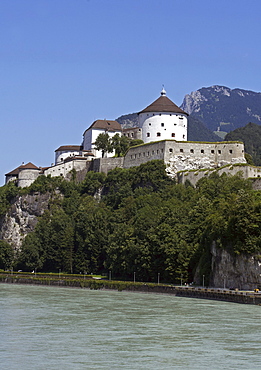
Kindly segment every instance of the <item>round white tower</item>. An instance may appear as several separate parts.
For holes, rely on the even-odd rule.
[[[139,121],[139,127],[142,128],[142,140],[146,143],[163,140],[168,140],[172,139],[178,141],[187,141],[187,118],[188,114],[181,109],[175,104],[166,96],[166,92],[164,87],[161,92],[161,96],[150,105],[140,112],[138,113]]]

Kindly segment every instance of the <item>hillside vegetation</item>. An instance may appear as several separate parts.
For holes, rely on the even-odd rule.
[[[244,144],[246,153],[250,154],[252,157],[253,161],[256,166],[261,166],[261,126],[250,122],[245,126],[241,128],[239,128],[227,134],[225,138],[225,141],[242,141]]]
[[[14,257],[11,252],[12,248],[2,241],[0,245],[0,268],[8,268],[12,267],[26,271],[33,269],[39,271],[98,274],[111,272],[113,278],[132,279],[135,271],[137,281],[157,281],[158,273],[162,282],[192,281],[197,265],[201,274],[205,274],[206,284],[211,270],[210,247],[214,240],[220,248],[225,248],[232,254],[247,254],[260,253],[261,237],[261,194],[252,190],[251,183],[238,176],[229,177],[224,174],[220,177],[214,173],[210,177],[200,180],[194,189],[188,182],[186,185],[176,184],[166,176],[165,167],[162,161],[151,161],[146,164],[128,169],[114,169],[107,174],[89,172],[82,183],[68,182],[60,178],[48,178],[41,176],[27,189],[19,190],[20,195],[24,193],[57,192],[57,188],[64,196],[51,199],[49,208],[39,220],[34,232],[27,235],[23,243],[21,252]],[[1,188],[1,201],[6,205],[10,200],[9,188],[13,192],[13,185],[8,185]]]

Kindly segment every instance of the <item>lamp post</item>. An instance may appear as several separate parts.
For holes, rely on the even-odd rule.
[[[183,274],[181,274],[181,285],[182,287],[182,282]]]
[[[111,271],[109,271],[109,280],[111,280]]]
[[[135,284],[135,279],[136,275],[135,277],[136,273],[135,271],[134,273],[134,282]]]
[[[205,283],[204,285],[205,282],[204,279],[205,281],[205,275],[203,275],[203,289],[204,287]]]
[[[158,285],[160,282],[160,273],[158,273]]]

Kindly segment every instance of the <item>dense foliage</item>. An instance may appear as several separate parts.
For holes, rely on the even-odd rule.
[[[64,195],[51,202],[49,208],[39,220],[35,230],[25,238],[21,252],[16,258],[14,267],[25,270],[34,269],[38,271],[66,272],[95,274],[111,272],[112,277],[132,279],[135,271],[136,281],[157,281],[157,277],[166,282],[192,281],[197,266],[207,279],[210,272],[210,247],[213,241],[220,247],[236,254],[245,253],[261,253],[261,194],[252,190],[251,183],[238,176],[230,177],[224,174],[220,177],[214,173],[208,178],[201,179],[195,188],[188,183],[184,185],[177,184],[166,175],[163,161],[152,161],[143,165],[129,169],[114,169],[106,175],[99,173],[89,172],[83,182],[78,184],[57,178],[40,177],[27,191],[59,191]],[[8,260],[9,247],[0,245],[3,250],[4,258]]]
[[[246,153],[247,153],[251,156],[253,160],[253,164],[257,166],[261,166],[261,126],[257,124],[249,122],[246,126],[237,129],[227,134],[225,138],[226,141],[242,141],[244,144]]]
[[[134,145],[133,144],[131,145],[132,140],[123,135],[124,136],[120,136],[118,133],[113,136],[114,137],[110,137],[108,133],[100,133],[97,138],[94,144],[95,144],[95,149],[100,150],[101,150],[102,154],[102,159],[105,155],[105,153],[110,153],[115,152],[115,157],[119,157],[125,155],[129,147]],[[140,142],[135,144],[137,145],[144,142],[140,140],[138,141]]]

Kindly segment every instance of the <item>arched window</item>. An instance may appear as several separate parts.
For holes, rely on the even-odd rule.
[[[157,137],[160,137],[161,135],[161,133],[159,132],[157,132]]]
[[[147,133],[147,137],[150,137],[150,133]]]

